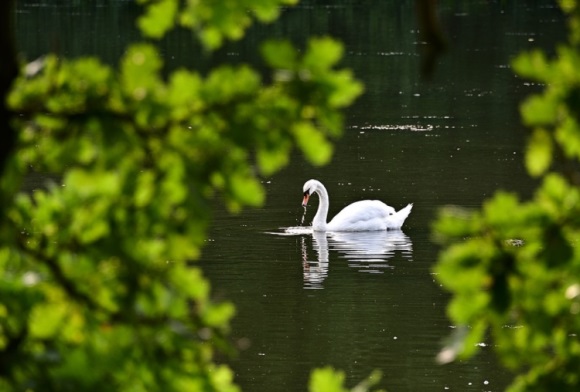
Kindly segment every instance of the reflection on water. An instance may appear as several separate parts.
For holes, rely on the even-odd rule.
[[[349,267],[355,268],[358,272],[373,273],[382,273],[387,269],[394,268],[387,262],[398,253],[405,259],[412,260],[412,240],[400,230],[360,232],[322,232],[312,231],[310,227],[290,227],[283,229],[283,233],[270,233],[280,235],[301,235],[300,240],[303,270],[304,288],[309,289],[322,289],[324,280],[328,277],[329,270],[329,250],[336,251],[339,259],[347,259]],[[315,254],[308,254],[308,238],[312,235],[312,248]]]
[[[309,260],[306,241],[308,240],[306,236],[301,237],[302,261],[303,268],[304,288],[309,289],[322,289],[323,287],[322,283],[327,278],[329,266],[328,257],[328,247],[326,235],[324,233],[314,232],[316,233],[313,237],[313,246],[317,253],[317,260]]]
[[[387,264],[388,260],[395,256],[396,252],[400,251],[403,257],[407,259],[412,259],[412,243],[409,237],[399,230],[390,230],[388,231],[358,232],[338,232],[329,234],[330,249],[339,251],[339,257],[347,259],[350,266],[361,272],[378,273],[382,273],[385,268],[393,268]]]
[[[425,125],[415,124],[382,124],[380,125],[374,125],[354,126],[350,127],[353,129],[370,130],[376,130],[399,131],[424,132],[432,131],[434,128],[434,126],[430,124]]]

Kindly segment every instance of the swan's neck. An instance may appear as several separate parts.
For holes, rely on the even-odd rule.
[[[326,231],[327,222],[326,224],[329,206],[329,199],[327,191],[321,183],[316,190],[319,197],[319,203],[317,211],[312,223],[313,229],[317,231]]]

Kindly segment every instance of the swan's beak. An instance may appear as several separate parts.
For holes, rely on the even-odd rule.
[[[308,202],[309,198],[310,195],[307,193],[305,193],[303,199],[302,206],[305,207],[306,207]]]

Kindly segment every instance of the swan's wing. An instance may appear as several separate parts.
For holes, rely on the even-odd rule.
[[[395,209],[377,200],[365,200],[351,204],[347,206],[337,214],[327,226],[328,230],[343,231],[361,231],[384,230],[387,228],[386,222],[389,217],[395,215]]]

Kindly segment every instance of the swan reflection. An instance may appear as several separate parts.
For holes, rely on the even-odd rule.
[[[329,264],[328,259],[328,247],[326,235],[323,232],[322,235],[313,234],[313,247],[316,251],[318,256],[317,260],[308,260],[308,254],[306,241],[306,237],[301,237],[302,258],[303,264],[303,275],[305,288],[318,289],[323,288],[322,283],[328,275]]]
[[[361,272],[380,273],[387,268],[393,268],[388,263],[389,259],[395,256],[396,252],[400,252],[403,258],[412,259],[412,243],[409,237],[399,230],[392,231],[354,232],[341,232],[329,233],[329,246],[331,250],[337,250],[340,258],[346,258],[349,262],[349,266],[356,268]]]
[[[304,287],[312,289],[323,288],[322,284],[328,275],[329,263],[329,250],[337,251],[339,257],[348,260],[349,266],[361,272],[372,273],[382,273],[387,269],[394,268],[387,262],[398,253],[404,258],[412,259],[412,243],[409,237],[399,230],[392,231],[356,232],[311,232],[313,241],[312,246],[316,253],[316,260],[309,259],[306,235],[301,237],[301,243],[303,267]]]

